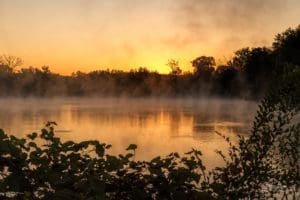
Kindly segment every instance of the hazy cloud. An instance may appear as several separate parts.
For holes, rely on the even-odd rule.
[[[189,43],[199,42],[212,43],[227,47],[235,46],[245,41],[249,44],[255,44],[267,43],[270,39],[270,35],[264,33],[269,32],[272,28],[277,27],[282,17],[286,12],[287,5],[293,1],[267,0],[262,1],[260,0],[213,0],[185,0],[187,1],[178,0],[174,1],[177,5],[174,11],[174,23],[182,28],[182,34],[176,36],[177,40],[171,40],[176,46],[185,45],[189,45]]]

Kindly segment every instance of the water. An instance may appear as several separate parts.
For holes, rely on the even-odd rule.
[[[48,100],[28,99],[12,99],[0,100],[0,127],[10,134],[18,136],[23,136],[34,131],[39,131],[47,121],[57,121],[56,134],[66,140],[71,140],[80,141],[90,139],[96,139],[114,146],[109,152],[113,154],[124,153],[129,144],[133,143],[138,145],[136,159],[150,159],[158,155],[163,156],[175,151],[182,153],[189,151],[192,148],[197,148],[203,151],[205,164],[209,167],[218,165],[222,165],[222,161],[215,153],[216,149],[225,151],[228,147],[227,143],[216,132],[216,131],[230,137],[233,141],[237,141],[237,134],[248,135],[257,105],[256,103],[242,100],[198,99],[129,99],[123,98],[119,99],[52,99]]]

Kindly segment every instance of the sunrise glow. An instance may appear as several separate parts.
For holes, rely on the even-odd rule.
[[[246,1],[235,3],[238,1],[192,1],[171,0],[161,1],[146,1],[116,0],[112,1],[96,0],[53,0],[49,1],[31,0],[0,0],[0,53],[12,55],[22,58],[24,67],[30,66],[39,67],[47,65],[55,72],[66,74],[79,70],[88,71],[99,69],[115,69],[126,70],[143,66],[162,73],[168,73],[170,69],[166,65],[169,58],[179,60],[183,70],[191,70],[190,60],[200,55],[211,55],[220,60],[228,60],[234,51],[244,46],[270,46],[275,34],[289,27],[293,27],[299,23],[300,17],[299,10],[300,2],[296,0],[280,1]],[[290,10],[286,14],[285,10]]]

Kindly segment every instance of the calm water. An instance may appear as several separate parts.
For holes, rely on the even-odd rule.
[[[247,101],[237,100],[203,99],[178,99],[174,100],[168,99],[141,99],[137,100],[129,99],[56,99],[49,100],[25,99],[10,99],[8,100],[0,100],[0,127],[10,134],[18,136],[23,136],[34,131],[39,131],[47,121],[56,121],[58,124],[57,129],[57,135],[61,136],[64,140],[74,140],[78,141],[90,139],[95,139],[114,145],[110,153],[124,153],[124,149],[131,143],[138,144],[137,159],[149,159],[158,155],[167,155],[169,152],[176,151],[181,153],[189,151],[192,147],[201,149],[208,167],[221,164],[222,162],[215,153],[215,149],[226,150],[228,146],[224,140],[214,132],[217,131],[227,136],[231,137],[234,142],[237,138],[237,134],[248,134],[257,107],[256,103]]]

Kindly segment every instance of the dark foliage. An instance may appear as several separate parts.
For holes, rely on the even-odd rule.
[[[275,55],[277,64],[279,65],[282,63],[289,62],[287,63],[292,63],[299,66],[300,64],[300,47],[299,49],[300,43],[300,24],[297,28],[293,29],[290,28],[286,30],[286,31],[282,33],[277,35],[274,42],[273,43],[273,48]]]

